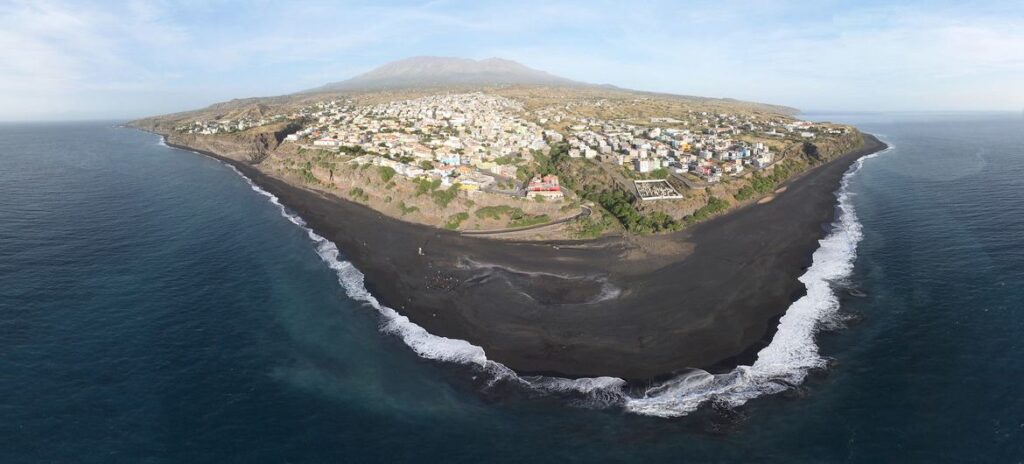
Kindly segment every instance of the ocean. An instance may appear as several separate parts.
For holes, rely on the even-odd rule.
[[[626,390],[614,379],[519,378],[464,341],[435,338],[374,301],[340,251],[302,226],[304,222],[227,166],[204,156],[163,146],[158,136],[118,127],[115,122],[2,124],[0,137],[0,462],[623,462],[1020,462],[1024,456],[1024,243],[1024,117],[1010,113],[808,114],[805,118],[853,123],[889,143],[892,149],[862,161],[848,174],[838,196],[837,220],[803,278],[810,292],[788,310],[774,339],[752,365],[714,376],[702,373]]]

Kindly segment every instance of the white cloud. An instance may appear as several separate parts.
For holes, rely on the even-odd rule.
[[[590,2],[530,1],[523,3],[436,1],[414,5],[343,3],[310,1],[246,3],[194,0],[184,2],[130,0],[117,4],[53,0],[0,2],[0,119],[131,116],[184,109],[228,98],[289,92],[341,79],[392,59],[421,54],[506,57],[570,78],[648,90],[760,100],[815,109],[947,109],[1018,108],[1024,105],[1024,11],[1012,3],[859,7],[839,2],[711,1],[680,5],[674,2]]]

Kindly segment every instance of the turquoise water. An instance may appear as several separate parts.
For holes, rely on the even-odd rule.
[[[590,410],[573,401],[489,381],[484,372],[420,358],[396,336],[381,333],[378,311],[349,297],[306,233],[226,166],[197,154],[164,147],[155,136],[102,123],[0,125],[0,462],[479,462],[564,461],[741,462],[1018,461],[1024,459],[1024,313],[1024,122],[1019,115],[811,115],[855,123],[891,143],[895,149],[867,161],[847,186],[862,234],[852,275],[840,283],[841,317],[830,317],[817,345],[833,366],[791,391],[757,398],[735,409],[708,402],[695,413],[674,420],[636,415],[617,407]]]

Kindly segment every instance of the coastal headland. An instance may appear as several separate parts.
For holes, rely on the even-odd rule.
[[[765,202],[756,202],[675,233],[650,236],[613,235],[592,240],[498,241],[401,221],[354,202],[287,182],[243,161],[169,139],[168,145],[203,153],[229,163],[306,220],[317,233],[334,242],[348,260],[366,275],[366,287],[380,300],[435,335],[466,340],[483,348],[490,358],[522,373],[542,373],[573,377],[612,375],[639,382],[687,369],[719,367],[755,347],[774,332],[774,322],[804,290],[798,279],[834,216],[835,196],[841,177],[859,157],[884,149],[886,144],[866,134],[862,146],[788,180]]]
[[[772,337],[778,319],[806,289],[799,280],[833,219],[841,177],[857,158],[885,148],[880,140],[841,123],[799,120],[793,108],[737,100],[661,94],[575,82],[504,60],[416,57],[387,64],[349,80],[290,95],[234,100],[191,111],[142,119],[129,124],[164,136],[168,145],[204,153],[227,162],[304,219],[317,234],[332,242],[365,277],[365,287],[381,302],[436,336],[467,341],[485,350],[487,357],[521,373],[579,377],[613,376],[640,383],[694,368],[720,372],[746,360]]]

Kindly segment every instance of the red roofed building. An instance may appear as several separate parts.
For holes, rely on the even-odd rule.
[[[558,176],[553,175],[547,175],[542,177],[538,176],[533,178],[529,183],[527,189],[527,197],[530,198],[542,197],[550,199],[563,199],[563,194],[560,187]]]

